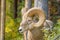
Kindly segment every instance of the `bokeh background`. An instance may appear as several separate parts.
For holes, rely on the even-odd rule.
[[[21,10],[24,7],[25,1],[24,0],[18,0],[17,3],[16,3],[16,1],[13,0],[6,0],[6,19],[5,19],[5,40],[23,40],[23,35],[18,32],[18,29],[20,25],[21,19],[23,17],[21,16]],[[52,32],[49,32],[45,30],[43,31],[45,32],[44,38],[45,38],[45,40],[53,40],[55,37],[60,34],[60,12],[59,11],[60,11],[59,7],[60,8],[60,1],[57,0],[48,0],[49,14],[50,14],[50,20],[52,20],[54,23],[53,31]],[[16,5],[16,4],[18,4]],[[59,39],[58,40],[59,40]]]

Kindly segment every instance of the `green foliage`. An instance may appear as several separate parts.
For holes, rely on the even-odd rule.
[[[17,17],[18,18],[14,19],[14,5],[13,7],[14,1],[12,0],[6,0],[6,15],[5,28],[5,40],[23,40],[23,38],[22,33],[21,35],[18,31],[19,25],[20,27],[21,17],[21,10],[24,5],[24,1],[20,2],[19,0],[18,2],[18,6],[17,10],[18,8]],[[53,31],[51,33],[48,31],[44,30],[44,39],[47,40],[53,40],[56,36],[60,34],[60,18],[59,21],[58,19],[56,23],[54,23]],[[55,15],[53,18],[56,19]],[[52,8],[52,10],[53,10],[53,9]],[[55,10],[55,9],[54,8],[54,10]]]
[[[60,19],[57,19],[57,16],[54,16],[54,18],[53,16],[54,22],[56,18],[56,23],[54,23],[54,26],[52,31],[45,30],[43,31],[44,33],[44,39],[47,40],[55,40],[53,39],[57,40],[60,40]],[[59,35],[59,39],[58,37]]]
[[[21,35],[18,31],[19,25],[20,27],[21,17],[21,8],[23,7],[23,3],[21,3],[25,1],[19,2],[18,3],[18,10],[17,15],[18,15],[16,19],[14,19],[14,8],[13,4],[14,6],[14,1],[12,0],[6,0],[6,15],[5,28],[5,40],[23,40],[23,38],[22,33]]]

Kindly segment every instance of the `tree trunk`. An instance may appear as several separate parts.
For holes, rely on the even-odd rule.
[[[40,7],[38,8],[43,9],[46,15],[46,19],[48,19],[49,16],[48,11],[48,0],[34,0],[34,7]]]
[[[4,5],[6,4],[5,1],[7,0],[1,0],[1,39],[0,40],[4,40],[4,36],[5,30],[4,32],[5,28],[4,29],[5,23],[4,25],[5,22],[5,10],[6,6]]]
[[[1,0],[0,1],[0,40],[1,38]]]
[[[58,4],[58,14],[60,17],[60,0],[57,0]]]
[[[25,0],[25,7],[29,9],[32,7],[32,0]]]
[[[18,0],[14,0],[14,18],[17,18],[17,4]]]

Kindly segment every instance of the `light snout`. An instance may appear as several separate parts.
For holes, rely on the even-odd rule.
[[[20,26],[18,30],[21,34],[23,32],[23,28],[21,27]]]

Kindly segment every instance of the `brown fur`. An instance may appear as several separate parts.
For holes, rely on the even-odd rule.
[[[41,29],[42,28],[36,28],[32,30],[28,30],[28,35],[27,33],[28,37],[28,40],[44,40],[43,37],[44,35],[42,34],[44,34]],[[24,34],[24,40],[26,40],[26,31]]]

